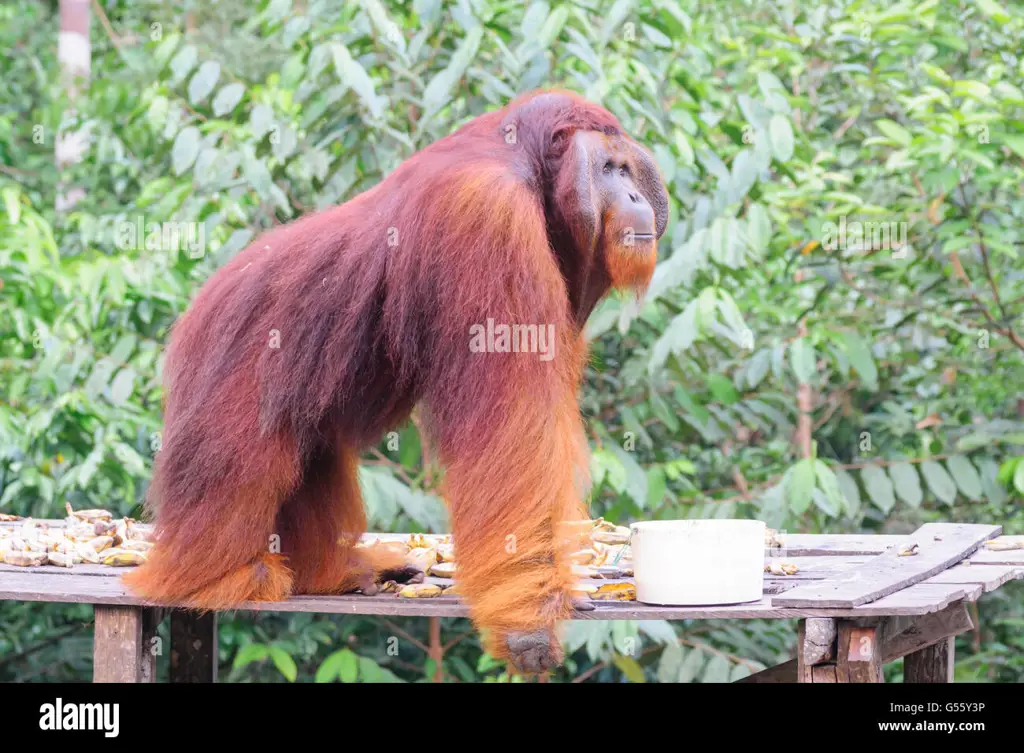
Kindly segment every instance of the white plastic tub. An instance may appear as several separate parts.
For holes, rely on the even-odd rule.
[[[761,600],[763,590],[765,523],[757,520],[723,519],[649,521],[631,524],[631,546],[637,601],[651,604],[688,606],[733,604]]]

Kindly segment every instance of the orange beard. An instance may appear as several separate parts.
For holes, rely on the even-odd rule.
[[[635,238],[611,218],[606,217],[606,231],[604,235],[604,257],[612,287],[618,290],[632,290],[639,298],[645,292],[651,280],[657,261],[657,241],[653,238],[649,239]]]

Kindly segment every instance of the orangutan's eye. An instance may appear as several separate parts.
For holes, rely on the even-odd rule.
[[[604,164],[603,171],[606,174],[610,174],[614,167],[613,162],[609,161]]]

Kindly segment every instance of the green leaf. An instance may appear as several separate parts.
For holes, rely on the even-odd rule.
[[[868,466],[862,469],[861,475],[864,485],[873,504],[885,513],[891,511],[895,504],[895,499],[891,481],[882,468],[875,466]]]
[[[1024,462],[1024,457],[1012,457],[1006,459],[1000,467],[997,476],[998,482],[1004,485],[1010,485],[1014,475],[1016,467]]]
[[[138,339],[134,333],[129,333],[124,335],[119,339],[110,353],[110,358],[120,365],[127,363],[135,349]]]
[[[830,517],[839,517],[843,510],[841,500],[837,500],[828,496],[819,488],[812,489],[812,499],[816,507]]]
[[[104,392],[111,377],[117,365],[112,359],[104,357],[97,361],[84,387],[85,394],[91,399],[95,400]]]
[[[913,508],[919,507],[923,499],[923,494],[917,470],[909,463],[898,463],[889,467],[889,474],[894,486],[897,496]]]
[[[1013,484],[1018,493],[1024,495],[1024,460],[1021,460],[1017,465],[1013,478]]]
[[[789,353],[791,366],[794,374],[800,383],[809,383],[814,377],[816,373],[816,356],[814,348],[803,338],[799,338],[790,345]]]
[[[606,46],[619,26],[628,17],[635,0],[616,0],[604,18],[601,37],[601,46]]]
[[[721,654],[716,654],[711,658],[706,667],[702,681],[704,683],[725,683],[729,681],[731,666],[729,660]]]
[[[295,662],[291,656],[279,646],[272,645],[269,647],[270,657],[274,665],[289,682],[294,682],[297,676],[297,667]]]
[[[684,683],[691,683],[697,678],[703,668],[705,658],[705,654],[702,649],[697,648],[689,650],[681,665],[677,678],[677,682]]]
[[[636,660],[631,657],[620,654],[616,654],[613,660],[616,667],[620,669],[629,681],[633,683],[644,683],[646,680],[643,669]]]
[[[771,360],[771,351],[765,348],[760,350],[750,359],[748,368],[746,372],[746,383],[748,388],[752,389],[758,386],[763,380],[769,371]]]
[[[201,139],[199,130],[192,125],[181,130],[176,137],[172,150],[172,166],[176,175],[182,175],[194,162],[199,153]]]
[[[814,459],[814,468],[818,486],[825,495],[831,506],[835,508],[835,512],[830,514],[837,515],[844,507],[844,496],[842,492],[836,475],[829,466],[822,461]]]
[[[972,80],[959,80],[953,82],[952,92],[954,96],[967,96],[978,101],[985,102],[989,97],[991,90],[989,86],[981,82]]]
[[[21,208],[20,195],[19,191],[12,186],[7,186],[1,192],[6,211],[11,225],[18,225],[21,214]]]
[[[188,91],[189,100],[193,105],[197,105],[211,93],[216,85],[221,73],[221,64],[215,61],[207,61],[202,64],[189,82]]]
[[[745,664],[740,664],[738,663],[733,665],[728,681],[732,683],[744,678],[752,674],[751,668]]]
[[[784,115],[772,115],[769,126],[770,141],[773,155],[781,162],[786,162],[793,156],[794,146],[794,135],[789,121]]]
[[[859,374],[866,389],[873,392],[878,390],[878,374],[876,365],[870,349],[866,342],[857,334],[850,332],[845,332],[842,336],[842,342],[846,353],[854,370]]]
[[[465,73],[469,65],[475,57],[484,33],[483,27],[476,27],[470,31],[459,44],[452,56],[447,67],[433,77],[423,93],[423,105],[428,114],[433,114],[445,106],[448,102],[451,91]]]
[[[233,662],[233,669],[240,669],[255,661],[261,661],[267,658],[269,654],[269,648],[266,644],[254,643],[250,643],[239,650]]]
[[[678,638],[670,622],[666,620],[638,620],[636,624],[637,629],[657,642],[667,646],[672,645],[677,645]]]
[[[984,14],[991,17],[1000,24],[1006,24],[1010,22],[1011,17],[1001,5],[995,0],[974,0],[975,3]]]
[[[338,676],[342,683],[353,683],[357,681],[359,670],[359,657],[355,653],[348,649],[344,649],[339,652],[338,665]]]
[[[946,465],[961,492],[969,499],[973,501],[980,501],[983,496],[983,487],[980,475],[977,470],[966,456],[959,455],[948,458]]]
[[[991,445],[997,441],[997,439],[983,432],[976,432],[965,436],[958,440],[956,447],[959,451],[967,452],[982,447]]]
[[[135,476],[141,476],[145,474],[146,466],[142,458],[134,448],[122,442],[115,442],[112,446],[115,455],[129,473]]]
[[[225,86],[220,89],[212,104],[212,108],[215,116],[221,117],[231,112],[237,105],[245,94],[245,87],[240,83],[234,82]]]
[[[655,371],[663,365],[670,354],[679,354],[690,347],[699,334],[698,315],[698,299],[694,298],[688,304],[682,313],[674,317],[651,349],[651,356],[648,367],[651,372]]]
[[[985,494],[990,504],[996,507],[1001,507],[1007,501],[1007,494],[1003,485],[998,482],[999,465],[990,458],[984,458],[977,463],[980,470],[982,483]]]
[[[952,504],[956,497],[957,489],[953,480],[942,466],[937,461],[929,460],[921,463],[921,470],[928,487],[938,499],[948,504]]]
[[[1024,135],[1007,135],[1003,137],[1003,142],[1015,153],[1024,160]]]
[[[664,683],[673,683],[677,682],[683,659],[684,651],[682,647],[676,642],[672,642],[667,644],[662,652],[658,665],[657,674],[659,682]]]
[[[636,460],[634,453],[626,450],[615,442],[609,442],[607,445],[625,469],[626,476],[625,481],[625,491],[640,509],[644,509],[648,498],[648,486],[646,473]]]
[[[375,120],[383,114],[383,99],[377,96],[372,79],[362,65],[353,58],[345,45],[339,42],[333,42],[331,50],[337,76],[341,82],[353,90]]]
[[[766,250],[771,239],[772,231],[771,222],[766,210],[761,204],[753,201],[747,209],[745,217],[747,224],[747,240],[752,251],[759,255]]]
[[[841,489],[846,503],[845,507],[852,516],[859,511],[861,500],[858,486],[852,475],[844,469],[836,469],[835,474],[839,485]]]
[[[709,374],[706,378],[709,390],[715,400],[724,404],[729,405],[736,403],[739,399],[739,394],[730,380],[721,374]]]
[[[332,682],[338,677],[343,654],[346,652],[352,653],[347,648],[334,652],[327,656],[321,664],[316,673],[314,679],[314,683],[325,683]]]
[[[874,122],[876,126],[888,139],[903,147],[909,147],[912,140],[911,134],[902,126],[891,120],[882,118],[884,119],[876,119]]]
[[[664,469],[660,466],[655,465],[650,467],[646,470],[648,491],[645,507],[647,510],[656,509],[661,502],[665,494],[667,484]]]
[[[815,467],[813,458],[806,458],[793,465],[788,488],[789,507],[793,513],[800,515],[806,512],[812,500],[812,493],[815,487]]]
[[[198,59],[198,53],[195,46],[189,44],[182,48],[172,59],[170,63],[170,68],[172,75],[170,82],[172,86],[175,86],[185,78],[195,65]]]

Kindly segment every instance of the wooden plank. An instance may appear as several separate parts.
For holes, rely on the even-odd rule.
[[[968,608],[964,602],[956,602],[940,612],[913,618],[909,626],[898,632],[888,627],[892,620],[887,621],[882,637],[882,662],[893,661],[970,630],[974,627]]]
[[[971,555],[968,559],[972,566],[976,564],[981,565],[1013,565],[1019,567],[1024,567],[1024,550],[1018,549],[1003,551],[995,551],[983,549]]]
[[[794,683],[798,681],[798,668],[796,659],[790,660],[747,676],[736,681],[736,683],[764,684],[775,683]]]
[[[837,681],[841,683],[883,683],[882,662],[877,627],[861,627],[848,620],[840,620],[837,629],[837,648],[836,671]]]
[[[142,681],[146,671],[143,667],[142,639],[143,635],[143,609],[138,607],[112,606],[96,605],[95,611],[93,683],[136,683]]]
[[[951,637],[907,655],[904,660],[904,683],[952,683],[954,679],[955,647],[955,638]]]
[[[925,583],[968,583],[981,585],[986,593],[992,591],[1008,581],[1024,577],[1024,569],[1011,565],[975,565],[967,566],[962,563],[939,573],[922,582]]]
[[[783,557],[773,556],[765,558],[765,565],[786,563],[796,565],[798,569],[795,574],[783,576],[772,576],[766,572],[765,577],[776,577],[785,580],[820,580],[846,571],[856,566],[864,564],[870,561],[872,557],[864,556],[847,556],[787,556]]]
[[[879,616],[918,615],[942,610],[954,602],[963,600],[970,601],[976,600],[983,591],[982,585],[974,584],[933,584],[919,583],[878,600],[846,611],[846,616]]]
[[[0,579],[7,577],[7,574],[28,575],[44,574],[57,575],[87,575],[111,577],[120,577],[127,570],[135,569],[133,567],[116,567],[97,564],[88,564],[84,563],[67,568],[50,565],[43,565],[27,567],[21,567],[0,563]]]
[[[909,597],[904,593],[895,601],[880,600],[851,610],[828,608],[803,608],[787,609],[774,607],[770,596],[749,604],[725,606],[670,607],[646,605],[635,602],[602,602],[591,612],[577,613],[578,619],[786,619],[806,617],[885,616],[892,614],[924,614],[944,608],[952,599],[964,597],[966,585],[947,584],[931,586],[917,585],[913,589],[925,589]],[[399,599],[389,595],[375,596],[349,595],[345,596],[300,596],[281,602],[243,604],[239,609],[246,611],[415,616],[468,617],[468,607],[456,597],[439,597],[431,599]],[[133,606],[150,606],[126,591],[119,579],[69,575],[22,575],[0,579],[0,599],[66,603],[82,603]]]
[[[1001,530],[1000,526],[930,523],[922,526],[900,546],[916,543],[920,547],[914,556],[898,557],[899,547],[895,547],[877,556],[870,561],[824,581],[810,583],[771,598],[773,605],[781,607],[824,607],[851,608],[876,600],[924,580],[940,572],[976,550],[985,540],[997,535]]]
[[[213,683],[217,682],[218,658],[217,612],[208,612],[203,614],[192,611],[175,609],[171,612],[170,629],[170,665],[169,682],[174,683]]]
[[[886,534],[818,534],[780,533],[783,547],[771,550],[784,557],[803,556],[871,556],[883,553],[889,548],[901,544],[905,536]]]

